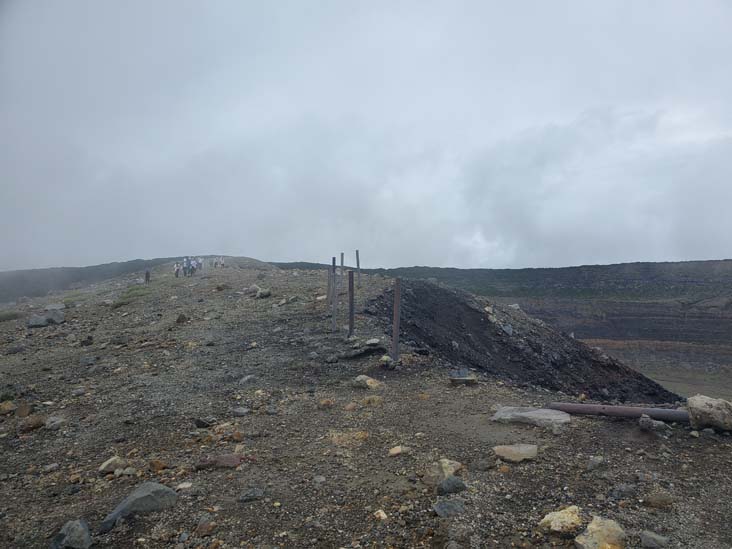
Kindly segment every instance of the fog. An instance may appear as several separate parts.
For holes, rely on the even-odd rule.
[[[125,2],[5,0],[0,8],[0,270],[49,266],[66,266],[189,254],[245,255],[265,260],[325,262],[338,252],[361,248],[364,266],[520,267],[730,257],[732,186],[732,5],[728,2],[243,2],[129,1]]]

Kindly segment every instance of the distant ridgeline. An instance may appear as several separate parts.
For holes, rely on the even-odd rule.
[[[0,273],[0,303],[14,300],[24,296],[31,297],[44,295],[51,291],[57,291],[69,289],[76,285],[85,285],[145,270],[172,261],[176,258],[157,258],[149,260],[135,260],[83,267],[66,267],[9,271]]]
[[[558,268],[496,269],[469,269],[418,267],[363,270],[365,272],[416,279],[432,279],[477,294],[487,296],[501,303],[517,303],[527,312],[566,332],[574,332],[576,337],[586,339],[650,340],[724,344],[732,345],[732,260],[702,261],[600,265]],[[279,268],[328,268],[323,264],[301,263],[283,264]]]

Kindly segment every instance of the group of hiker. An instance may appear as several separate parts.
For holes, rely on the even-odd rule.
[[[188,277],[193,276],[197,270],[204,270],[205,260],[201,257],[184,257],[181,261],[174,264],[174,269],[175,277],[178,278],[182,272],[182,275]],[[217,257],[215,258],[209,258],[208,262],[210,267],[215,268],[225,268],[225,257]]]
[[[194,275],[197,270],[203,270],[204,262],[202,258],[186,257],[180,262],[175,262],[174,267],[175,277],[178,278],[182,270],[183,276],[189,277]]]

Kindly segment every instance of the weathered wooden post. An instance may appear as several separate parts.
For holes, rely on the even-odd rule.
[[[399,359],[399,345],[400,323],[401,293],[401,278],[397,277],[394,282],[394,293],[393,316],[393,324],[392,343],[391,356],[394,363],[397,363]]]
[[[344,266],[344,252],[340,252],[340,278],[341,284],[340,284],[342,288],[346,285],[343,283],[345,275]]]
[[[336,333],[337,321],[337,309],[338,293],[337,284],[336,263],[336,259],[335,255],[332,259],[332,264],[333,290],[331,315],[332,319],[332,332]]]
[[[361,286],[361,279],[360,262],[359,251],[357,248],[356,252],[356,256],[357,276],[357,287],[360,288]]]
[[[348,270],[348,288],[349,310],[349,325],[348,338],[352,337],[354,333],[354,308],[355,310],[354,301],[354,274],[353,270]]]
[[[331,268],[329,265],[326,269],[327,278],[326,311],[330,305],[331,301],[332,289],[332,283]]]

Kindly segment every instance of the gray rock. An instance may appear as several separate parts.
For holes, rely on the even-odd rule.
[[[53,539],[51,545],[51,549],[88,549],[92,544],[92,540],[88,525],[85,520],[81,519],[67,522]]]
[[[437,487],[437,491],[438,495],[446,495],[458,493],[467,490],[466,484],[459,478],[455,476],[449,476],[440,483]]]
[[[457,516],[465,512],[465,508],[462,502],[451,500],[441,500],[433,505],[433,510],[440,518],[449,518]]]
[[[78,389],[74,389],[71,394],[72,394],[73,397],[78,397],[83,396],[86,392],[84,388],[76,388]]]
[[[271,290],[269,289],[261,288],[257,291],[256,296],[256,298],[259,299],[267,298],[271,296]]]
[[[242,417],[250,414],[251,413],[251,409],[244,407],[237,407],[232,410],[232,415],[236,417]]]
[[[177,502],[178,496],[175,491],[161,484],[153,482],[145,482],[139,486],[116,507],[104,520],[98,531],[103,534],[110,531],[119,519],[128,517],[134,515],[145,514],[163,510],[173,506]]]
[[[513,328],[511,324],[501,325],[503,331],[509,336],[512,336],[514,332]]]
[[[662,433],[670,431],[672,429],[669,425],[662,421],[654,420],[644,413],[639,420],[639,426],[642,431],[651,432],[657,432]]]
[[[695,429],[702,429],[706,427],[711,427],[726,431],[732,430],[732,403],[722,399],[715,399],[701,395],[697,395],[687,399],[687,408],[689,413],[691,426]]]
[[[61,310],[66,309],[66,305],[63,303],[52,303],[45,306],[45,310],[48,311]]]
[[[493,450],[496,455],[504,461],[515,463],[519,463],[526,460],[532,460],[537,457],[538,449],[538,445],[526,444],[516,444],[512,445],[503,445],[493,447]]]
[[[49,323],[45,315],[32,315],[27,322],[27,326],[30,328],[34,328],[45,327],[49,325]]]
[[[53,430],[58,430],[68,422],[65,418],[58,416],[50,416],[45,420],[44,425],[46,429]]]
[[[48,311],[45,315],[46,320],[50,324],[61,324],[65,322],[65,315],[62,311],[58,310]]]
[[[492,421],[504,423],[522,423],[547,428],[561,427],[571,422],[571,417],[568,413],[558,410],[524,407],[501,407],[491,418]]]
[[[669,538],[660,535],[650,531],[646,530],[640,533],[641,545],[644,548],[655,549],[659,549],[663,548],[667,546],[669,542]]]
[[[245,385],[253,383],[257,381],[257,377],[254,374],[250,374],[243,377],[238,381],[239,385]]]
[[[600,467],[604,464],[604,458],[601,456],[591,456],[588,463],[587,468],[588,472],[596,469]]]
[[[264,498],[265,492],[262,488],[254,487],[250,488],[239,497],[238,500],[241,503],[246,503],[258,500]]]
[[[456,385],[474,385],[478,383],[478,379],[476,375],[469,370],[465,369],[450,372],[449,377],[451,384]]]
[[[83,367],[88,367],[93,366],[96,362],[96,357],[90,356],[86,356],[88,357],[81,357],[79,361],[80,366]]]

